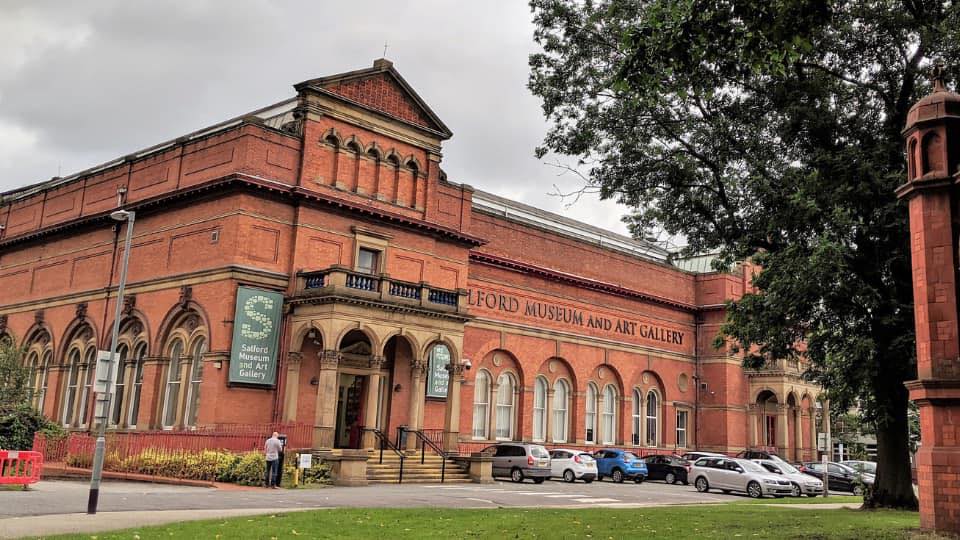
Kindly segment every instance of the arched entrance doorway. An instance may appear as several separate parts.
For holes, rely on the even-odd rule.
[[[780,428],[778,420],[779,404],[776,394],[769,390],[764,390],[759,393],[756,400],[756,404],[758,408],[760,425],[758,426],[759,440],[759,445],[768,448],[774,448],[778,447],[777,436]]]
[[[359,330],[351,330],[342,338],[339,349],[340,360],[337,378],[336,410],[334,436],[334,448],[359,448],[370,445],[369,438],[364,436],[365,429],[381,429],[385,424],[388,392],[384,386],[389,385],[389,369],[385,357],[374,355],[370,336]]]

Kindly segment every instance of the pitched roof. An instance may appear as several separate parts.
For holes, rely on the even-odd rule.
[[[443,139],[449,139],[453,134],[448,128],[398,72],[390,61],[382,58],[374,61],[373,67],[309,80],[294,85],[298,91],[307,88],[343,99],[354,104],[439,135]]]

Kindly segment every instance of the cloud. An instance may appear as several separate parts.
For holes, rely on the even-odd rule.
[[[570,208],[550,194],[557,183],[568,191],[579,182],[573,176],[558,177],[556,169],[534,158],[533,151],[547,129],[538,100],[526,90],[528,55],[535,50],[529,11],[524,1],[508,0],[472,2],[432,0],[349,3],[262,0],[155,2],[101,0],[94,2],[6,2],[0,5],[0,191],[41,181],[59,173],[68,174],[243,113],[293,95],[292,84],[316,77],[369,66],[388,43],[387,57],[455,133],[445,145],[443,166],[453,180],[623,233],[622,207],[587,196]]]

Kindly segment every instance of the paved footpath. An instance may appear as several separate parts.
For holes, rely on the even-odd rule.
[[[101,488],[99,512],[96,516],[85,515],[88,484],[74,481],[43,481],[27,491],[0,491],[0,539],[77,532],[94,532],[191,520],[340,507],[433,507],[466,508],[531,507],[544,508],[615,507],[639,507],[663,505],[731,502],[740,498],[716,493],[700,494],[692,486],[672,485],[656,482],[614,484],[609,482],[577,483],[548,482],[543,484],[499,482],[485,485],[471,484],[386,484],[364,487],[327,487],[314,489],[278,490],[236,487],[221,489],[124,482],[104,482]]]

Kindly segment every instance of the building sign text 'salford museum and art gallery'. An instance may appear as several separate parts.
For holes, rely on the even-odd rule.
[[[815,455],[819,391],[800,380],[800,366],[782,362],[757,371],[744,371],[739,356],[711,347],[728,300],[740,297],[750,285],[746,269],[713,273],[701,259],[676,260],[664,249],[480,191],[448,178],[441,167],[442,145],[452,134],[387,60],[377,60],[371,68],[301,82],[294,98],[84,171],[3,194],[0,207],[0,332],[26,348],[38,408],[71,429],[90,429],[93,414],[92,375],[97,349],[108,349],[123,241],[109,214],[119,207],[137,211],[127,290],[123,303],[119,352],[122,362],[109,428],[119,430],[182,429],[218,423],[300,422],[312,425],[314,448],[372,446],[361,425],[394,434],[398,426],[442,432],[445,446],[468,451],[497,440],[735,451],[747,446],[773,446],[794,460]]]

